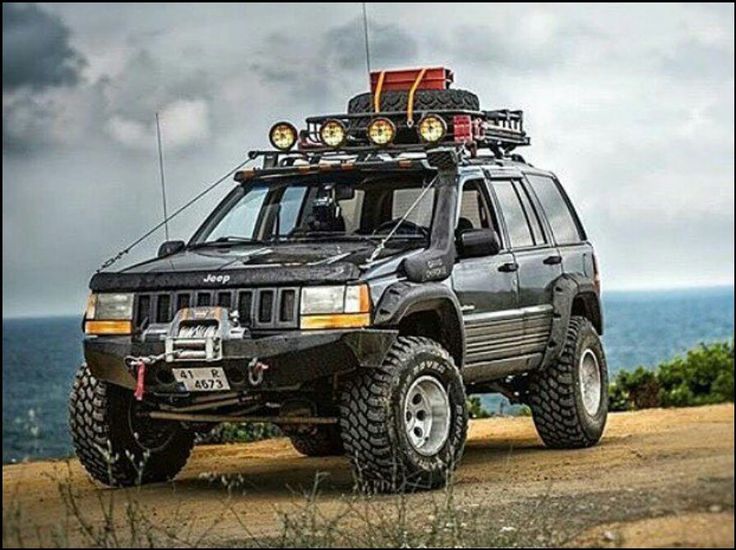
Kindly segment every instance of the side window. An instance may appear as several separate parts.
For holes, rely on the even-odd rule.
[[[524,186],[517,180],[514,185],[515,185],[517,193],[521,201],[524,210],[527,216],[527,221],[531,228],[535,244],[540,245],[545,244],[547,241],[544,235],[538,214],[536,210],[531,203],[528,193]]]
[[[558,244],[568,244],[580,242],[582,237],[575,218],[555,181],[547,176],[528,175],[526,177],[532,189],[539,200],[546,215],[553,233]]]
[[[510,180],[493,181],[493,187],[500,206],[501,212],[505,222],[511,247],[516,248],[534,246],[534,240],[527,219],[526,214],[522,207],[521,203],[513,184]]]
[[[457,226],[457,230],[461,232],[472,229],[487,228],[492,228],[497,230],[497,225],[491,217],[486,198],[482,190],[484,183],[482,180],[474,180],[464,183],[461,199],[460,212]]]

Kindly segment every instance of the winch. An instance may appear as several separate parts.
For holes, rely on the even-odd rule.
[[[238,313],[223,307],[193,307],[179,310],[169,325],[168,330],[164,338],[165,344],[165,356],[167,362],[192,361],[200,361],[212,362],[222,360],[222,343],[224,339],[242,339],[247,330],[239,324]]]

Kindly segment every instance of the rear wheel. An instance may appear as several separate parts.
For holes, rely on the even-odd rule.
[[[370,492],[383,492],[410,491],[435,488],[445,484],[462,456],[467,429],[468,416],[462,378],[449,353],[437,343],[427,338],[411,337],[399,337],[389,352],[381,368],[361,371],[345,385],[341,393],[340,426],[345,449],[351,460],[358,483],[363,490]]]
[[[593,446],[600,440],[606,423],[608,408],[608,377],[605,357],[601,341],[593,325],[585,317],[573,316],[570,321],[565,343],[556,363],[532,376],[529,387],[529,403],[537,430],[546,446],[554,448],[579,448]]]
[[[194,432],[185,429],[177,422],[153,420],[143,415],[146,405],[135,400],[132,392],[124,388],[100,381],[93,377],[86,365],[82,365],[77,374],[70,397],[69,410],[70,431],[77,456],[89,474],[96,480],[111,486],[125,486],[170,480],[177,474],[186,463],[194,443]]]
[[[344,454],[344,449],[338,426],[331,425],[321,426],[314,426],[314,427],[306,433],[301,433],[290,435],[291,443],[298,452],[306,456],[314,457],[329,456],[335,456]]]

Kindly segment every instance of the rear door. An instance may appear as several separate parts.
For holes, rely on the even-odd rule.
[[[533,205],[528,192],[520,178],[510,179],[492,179],[492,186],[494,198],[502,215],[504,230],[513,255],[518,277],[518,307],[523,318],[523,322],[515,352],[521,356],[536,356],[544,351],[550,334],[552,318],[552,288],[555,281],[562,273],[561,257],[545,231],[538,212]]]
[[[582,225],[567,195],[557,180],[550,176],[537,174],[525,174],[532,198],[537,206],[543,212],[549,229],[556,244],[561,260],[561,267],[565,273],[577,274],[590,279],[594,278],[594,272],[592,248],[588,242]]]

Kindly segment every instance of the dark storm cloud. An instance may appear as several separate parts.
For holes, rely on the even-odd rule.
[[[83,56],[70,45],[70,32],[58,16],[45,12],[35,5],[3,4],[2,12],[3,16],[3,92],[26,88],[33,90],[43,90],[51,87],[76,84],[80,79],[80,73],[86,62]]]

